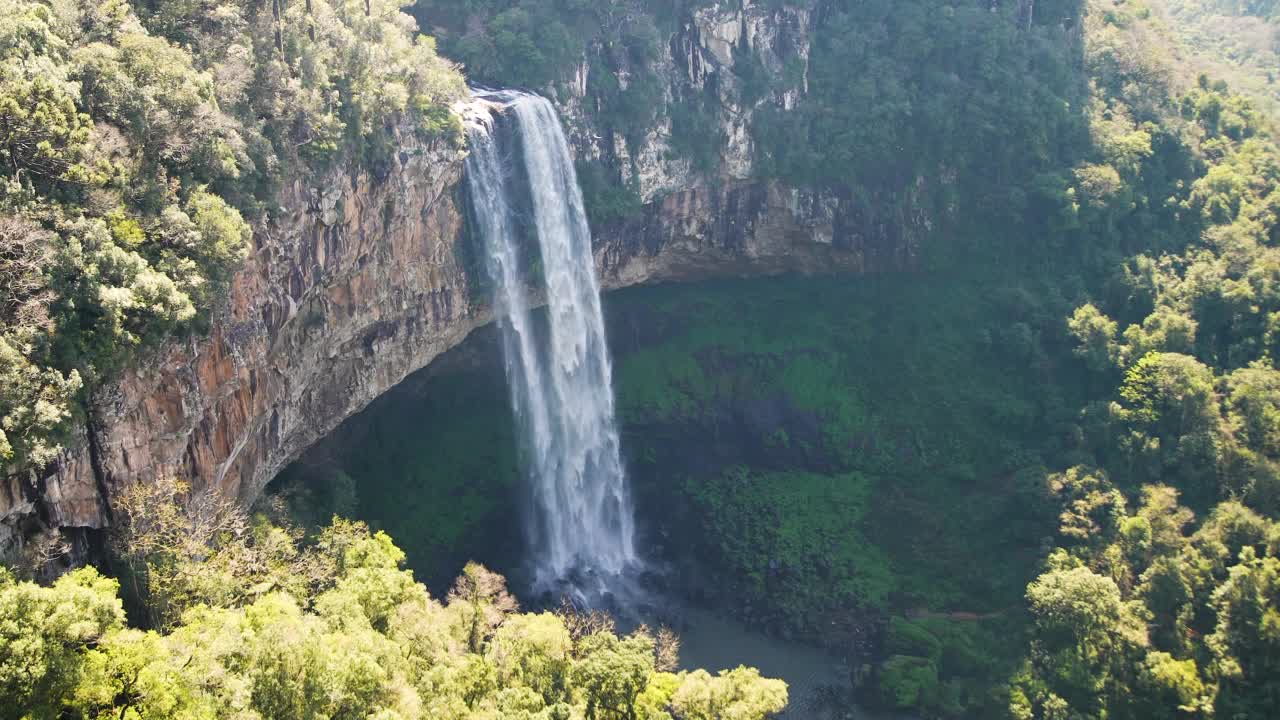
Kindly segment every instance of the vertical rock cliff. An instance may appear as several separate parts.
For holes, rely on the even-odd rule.
[[[474,302],[461,248],[463,219],[455,198],[463,152],[445,145],[423,145],[406,132],[392,167],[380,178],[367,171],[338,167],[312,184],[296,183],[284,190],[276,218],[257,226],[252,254],[235,277],[227,302],[207,336],[171,342],[146,364],[132,369],[95,395],[81,439],[45,474],[32,471],[9,477],[0,498],[0,543],[11,543],[37,526],[99,529],[110,523],[110,494],[121,487],[161,475],[190,477],[194,490],[210,489],[251,500],[282,465],[390,386],[489,319]]]
[[[813,231],[814,238],[860,254],[892,254],[915,257],[924,239],[946,221],[946,211],[938,209],[932,199],[947,175],[898,178],[862,189],[796,187],[765,179],[757,168],[756,125],[762,112],[794,110],[809,91],[811,45],[824,11],[818,0],[793,0],[785,3],[745,0],[707,3],[678,20],[675,31],[664,38],[658,58],[647,67],[633,67],[626,53],[611,52],[597,39],[573,72],[574,81],[547,89],[561,109],[580,160],[597,162],[610,169],[619,185],[634,189],[645,209],[639,222],[649,228],[655,217],[695,206],[733,214],[740,204],[786,205],[790,216]],[[602,108],[589,89],[595,76],[606,75],[624,90],[643,73],[653,74],[661,90],[652,124],[640,137]],[[678,140],[680,133],[719,137],[714,158],[696,159]],[[682,117],[687,108],[698,108],[702,115]],[[629,221],[631,228],[620,232],[631,236],[638,221]]]

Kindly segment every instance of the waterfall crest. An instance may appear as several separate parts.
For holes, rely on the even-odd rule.
[[[485,266],[492,284],[512,405],[524,445],[523,459],[534,503],[529,525],[535,588],[547,590],[566,582],[588,593],[603,589],[636,563],[632,508],[619,451],[609,357],[591,248],[591,238],[568,145],[552,104],[539,96],[511,91],[477,92],[492,110],[471,118],[466,173],[474,214],[485,251]],[[544,283],[548,312],[546,327],[532,321],[528,298],[530,281]],[[536,239],[539,262],[522,261],[519,236],[526,227]]]

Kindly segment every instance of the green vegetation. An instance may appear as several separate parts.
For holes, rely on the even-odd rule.
[[[933,717],[1256,717],[1274,705],[1275,524],[1280,508],[1275,326],[1280,312],[1274,277],[1279,170],[1271,125],[1254,101],[1214,77],[1185,77],[1169,27],[1144,3],[1096,0],[1083,13],[1077,3],[1036,3],[1034,14],[991,4],[837,3],[813,36],[808,95],[793,112],[769,107],[769,84],[742,47],[740,82],[762,101],[755,128],[763,172],[878,202],[896,202],[922,175],[935,182],[932,202],[951,223],[922,250],[926,268],[949,268],[906,278],[777,281],[635,291],[610,302],[610,336],[617,355],[617,394],[637,493],[674,560],[689,565],[699,592],[768,626],[833,638],[842,624],[879,617],[881,646],[863,671],[867,700]],[[672,120],[704,130],[717,108],[679,97]],[[684,135],[679,152],[692,158],[720,139]]]
[[[1276,3],[1271,0],[1151,0],[1152,9],[1161,11],[1170,35],[1182,45],[1198,70],[1223,78],[1258,101],[1272,113],[1280,108],[1280,87],[1276,83],[1276,74],[1280,67],[1280,48],[1276,22],[1280,17]]]
[[[1021,720],[1268,717],[1280,703],[1280,164],[1271,117],[1274,3],[1039,0],[1019,3],[835,0],[816,12],[807,65],[787,56],[779,74],[745,44],[733,47],[736,104],[751,107],[759,173],[889,212],[910,206],[935,222],[913,276],[777,280],[630,291],[609,301],[619,409],[644,528],[694,593],[765,627],[863,650],[854,669],[864,701],[929,718],[1010,717]],[[402,119],[429,138],[458,139],[446,103],[461,91],[459,75],[389,2],[71,4],[0,0],[0,413],[0,459],[18,465],[49,461],[89,387],[165,338],[203,328],[282,180],[340,161],[386,163]],[[496,575],[470,564],[443,605],[414,583],[387,537],[341,521],[308,538],[208,501],[171,505],[183,488],[161,484],[137,506],[124,502],[116,582],[81,569],[46,587],[0,578],[0,699],[35,716],[722,717],[760,717],[783,702],[782,688],[742,669],[719,675],[669,673],[670,645],[643,631],[619,638],[599,617],[519,615]],[[452,574],[467,554],[512,541],[517,456],[501,382],[488,372],[433,380],[425,398],[386,402],[352,434],[321,485],[284,482],[305,525],[323,525],[334,507],[349,509],[401,537],[420,572]],[[721,149],[721,96],[653,76],[667,35],[699,4],[550,0],[419,1],[412,11],[480,81],[562,90],[588,61],[584,109],[632,146],[664,115],[672,121],[672,151],[714,174]],[[579,164],[594,222],[625,220],[641,208],[615,167]],[[779,93],[804,83],[808,92],[784,109]],[[1213,55],[1212,74],[1187,59]]]
[[[685,491],[703,511],[708,523],[707,534],[720,540],[724,561],[749,588],[749,596],[762,597],[769,595],[770,569],[785,568],[801,582],[780,584],[771,598],[791,616],[810,617],[834,597],[851,598],[876,606],[884,602],[891,580],[886,562],[861,533],[868,483],[855,474],[828,476],[797,472],[756,474],[743,467],[732,468],[719,477],[687,481]]]
[[[397,538],[407,554],[410,565],[433,584],[447,582],[471,558],[493,565],[517,555],[522,538],[519,527],[520,479],[516,459],[516,443],[504,378],[499,372],[467,377],[465,382],[446,376],[425,385],[418,391],[392,393],[374,402],[370,409],[339,431],[322,460],[299,462],[287,469],[275,483],[274,493],[285,499],[297,522],[306,528],[320,526],[333,514],[351,513]]]
[[[384,533],[371,534],[363,524],[335,519],[316,536],[307,539],[259,518],[251,522],[231,505],[206,498],[178,504],[187,487],[169,480],[138,489],[122,503],[128,514],[115,536],[121,563],[127,567],[126,595],[145,609],[143,627],[128,627],[117,582],[88,567],[68,573],[46,588],[17,578],[0,568],[0,698],[6,718],[385,718],[569,720],[761,720],[787,705],[787,685],[742,667],[718,673],[674,671],[679,641],[668,631],[653,633],[643,627],[620,638],[607,617],[563,611],[520,614],[501,577],[474,563],[466,566],[443,602],[433,599],[402,565],[405,556]]]
[[[725,602],[748,602],[779,610],[785,623],[809,630],[837,608],[928,608],[988,612],[1015,606],[1032,569],[1047,514],[1027,507],[1027,479],[1059,452],[1053,443],[1071,406],[1041,364],[1055,341],[1053,320],[1066,306],[1027,286],[996,293],[963,276],[931,275],[847,280],[809,278],[635,290],[612,297],[608,306],[620,414],[637,492],[664,507],[672,491],[686,496],[697,516],[672,518],[672,527],[700,528],[698,536],[681,539],[700,546],[724,569]],[[954,567],[982,568],[972,573],[955,573]]]
[[[1278,310],[1272,290],[1279,153],[1268,124],[1250,100],[1203,76],[1177,98],[1169,69],[1149,60],[1140,84],[1122,74],[1095,73],[1095,103],[1108,109],[1090,118],[1097,148],[1106,156],[1117,140],[1115,118],[1147,128],[1128,131],[1121,145],[1140,150],[1130,170],[1119,169],[1112,197],[1125,196],[1127,208],[1108,203],[1105,226],[1139,220],[1165,242],[1148,242],[1102,277],[1092,303],[1079,306],[1067,322],[1097,395],[1080,413],[1079,464],[1048,477],[1047,488],[1060,512],[1055,549],[1025,593],[1034,625],[1028,658],[1012,683],[1010,710],[1016,717],[1056,717],[1069,712],[1085,717],[1143,718],[1176,710],[1180,717],[1262,717],[1275,706],[1275,586],[1278,485],[1269,430],[1276,377],[1269,324]],[[1095,68],[1120,67],[1110,61],[1136,52],[1132,40],[1152,31],[1143,13],[1118,4],[1091,23],[1089,59]],[[1189,176],[1171,178],[1155,147],[1174,139],[1190,157]],[[1153,138],[1149,150],[1134,132]],[[1146,212],[1162,196],[1162,211]]]
[[[1280,636],[1275,633],[1280,525],[1231,499],[1217,505],[1191,533],[1196,514],[1179,504],[1179,491],[1165,485],[1144,485],[1136,512],[1129,513],[1125,495],[1101,472],[1075,468],[1051,479],[1051,486],[1064,500],[1059,549],[1049,556],[1046,572],[1028,586],[1027,597],[1034,622],[1033,642],[1023,669],[1014,677],[1010,709],[1016,717],[1042,717],[1069,707],[1092,717],[1146,718],[1177,708],[1180,717],[1265,717],[1276,702],[1275,661]]]
[[[1028,3],[995,3],[964,0],[947,4],[885,0],[843,0],[831,4],[812,31],[807,93],[794,109],[784,109],[780,101],[763,103],[753,128],[761,172],[799,183],[824,185],[855,194],[876,194],[878,204],[898,203],[920,176],[953,176],[936,190],[936,207],[957,206],[966,220],[980,222],[987,230],[980,239],[987,251],[1011,238],[993,237],[993,226],[1014,222],[1030,209],[1030,189],[1040,174],[1053,172],[1081,152],[1086,142],[1079,110],[1084,88],[1072,68],[1080,53],[1065,27],[1079,22],[1082,3],[1072,0],[1036,1],[1031,24],[1022,19]]]
[[[86,392],[163,339],[206,328],[219,298],[251,244],[250,224],[278,205],[275,196],[283,182],[322,169],[337,159],[375,165],[388,159],[400,121],[425,136],[460,141],[460,126],[447,107],[464,90],[460,74],[436,54],[432,40],[418,36],[395,0],[311,0],[304,4],[187,1],[154,3],[2,1],[0,7],[0,463],[5,467],[40,466],[53,458],[77,415]]]
[[[1015,670],[1024,650],[1022,598],[1056,514],[1039,487],[1045,467],[1064,461],[1076,396],[1062,394],[1072,384],[1071,368],[1055,369],[1046,359],[1068,347],[1060,318],[1071,304],[1024,279],[966,273],[860,278],[793,278],[631,290],[610,297],[607,308],[624,442],[643,516],[658,524],[672,563],[687,567],[695,588],[718,606],[737,607],[756,623],[823,640],[840,649],[871,617],[891,618],[881,653],[862,659],[866,701],[941,716],[992,717],[1006,710],[997,690]]]

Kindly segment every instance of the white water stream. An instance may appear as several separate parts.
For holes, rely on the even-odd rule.
[[[466,174],[499,319],[512,404],[523,441],[525,465],[535,505],[529,528],[536,588],[549,589],[566,582],[587,594],[607,588],[637,562],[633,541],[633,513],[619,451],[609,357],[592,254],[590,233],[568,145],[552,104],[539,96],[511,91],[478,93],[491,110],[471,119]],[[549,317],[545,325],[533,322],[527,296],[544,287]],[[538,262],[529,261],[518,240],[525,226],[536,236]],[[517,205],[529,207],[528,218],[515,210]]]

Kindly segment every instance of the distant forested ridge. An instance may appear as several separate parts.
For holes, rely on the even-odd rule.
[[[1163,15],[1171,34],[1184,44],[1193,61],[1186,70],[1207,71],[1230,82],[1233,86],[1259,100],[1262,107],[1274,114],[1280,106],[1280,86],[1277,82],[1280,67],[1280,5],[1270,0],[1152,0],[1152,8]]]

